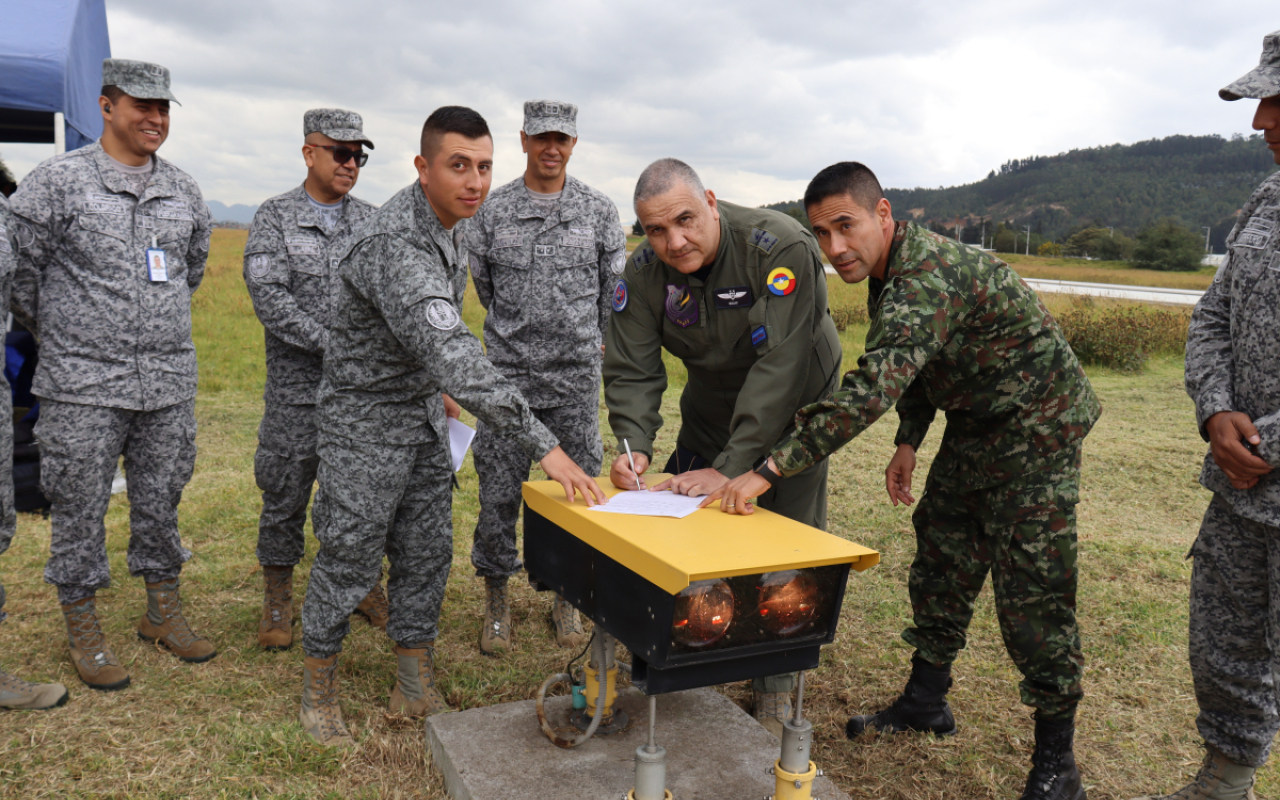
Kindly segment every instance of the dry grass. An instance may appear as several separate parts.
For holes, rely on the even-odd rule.
[[[183,536],[196,555],[184,573],[189,615],[222,651],[209,665],[184,665],[136,640],[132,628],[145,603],[142,584],[126,575],[127,502],[116,497],[106,520],[115,587],[99,595],[108,637],[135,679],[131,689],[104,695],[81,686],[68,660],[54,590],[40,579],[50,534],[47,520],[25,514],[0,572],[10,592],[10,621],[0,629],[0,664],[27,677],[63,681],[73,693],[70,704],[53,712],[0,714],[0,795],[7,797],[445,797],[424,751],[421,724],[385,714],[394,666],[388,640],[356,621],[342,660],[343,707],[361,745],[347,756],[330,754],[309,743],[296,724],[302,653],[263,653],[254,644],[262,583],[253,553],[258,501],[251,470],[261,384],[261,338],[237,275],[244,232],[219,232],[207,284],[199,294],[197,332],[202,368],[199,462],[182,507]],[[1081,527],[1080,613],[1087,664],[1086,693],[1079,720],[1078,753],[1092,799],[1106,800],[1173,788],[1193,773],[1199,757],[1186,649],[1187,550],[1208,497],[1194,482],[1204,446],[1198,438],[1179,363],[1165,357],[1138,376],[1090,370],[1106,411],[1086,447]],[[848,715],[882,707],[901,689],[910,653],[898,635],[911,616],[904,583],[914,546],[907,510],[887,505],[881,487],[895,422],[891,417],[832,458],[831,530],[882,552],[882,565],[852,577],[838,638],[810,678],[807,707],[816,727],[815,760],[854,798],[1009,798],[1019,793],[1032,744],[1030,715],[1017,701],[1017,675],[1003,651],[988,591],[980,599],[969,647],[956,663],[953,702],[962,733],[944,743],[917,737],[870,743],[844,741],[841,724]],[[452,705],[465,708],[530,697],[545,674],[562,669],[566,655],[551,644],[547,601],[517,581],[514,594],[516,652],[499,661],[480,657],[475,648],[482,588],[469,567],[469,542],[476,515],[476,478],[468,465],[454,503],[455,564],[444,607],[440,653],[443,686]],[[862,288],[832,284],[833,306],[862,303]],[[854,324],[845,332],[846,366],[859,354],[865,329]],[[1280,773],[1268,766],[1259,781],[1260,796],[1275,796]],[[936,429],[922,450],[921,481],[940,435]],[[722,690],[744,704],[748,688],[742,683]],[[658,449],[668,452],[674,432],[668,429]],[[480,319],[472,302],[467,321]]]
[[[1210,267],[1191,272],[1171,272],[1133,268],[1129,262],[1086,261],[1079,259],[1055,258],[1001,253],[996,255],[1011,265],[1022,277],[1032,279],[1061,280],[1199,290],[1207,289],[1211,283],[1216,270]]]

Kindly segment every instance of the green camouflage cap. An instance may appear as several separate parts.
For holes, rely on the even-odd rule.
[[[523,132],[531,136],[550,131],[565,133],[571,137],[577,137],[576,124],[577,106],[572,104],[543,100],[525,102]]]
[[[329,108],[307,110],[304,115],[304,137],[314,132],[318,132],[336,141],[349,142],[362,142],[370,149],[374,149],[374,145],[364,134],[362,128],[362,117],[357,113],[349,110]]]
[[[1219,91],[1220,98],[1230,101],[1246,98],[1261,99],[1280,95],[1280,30],[1264,36],[1263,50],[1258,67],[1228,86]]]
[[[131,97],[150,100],[161,99],[179,103],[170,90],[170,73],[168,69],[158,64],[131,60],[107,58],[103,62],[103,70],[102,85],[116,87]]]

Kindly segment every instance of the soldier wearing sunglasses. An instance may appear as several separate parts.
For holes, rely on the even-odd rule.
[[[263,203],[256,214],[245,249],[244,276],[256,312],[265,329],[267,379],[264,396],[265,406],[255,458],[255,478],[263,494],[257,553],[264,574],[264,602],[257,640],[264,649],[282,650],[292,646],[292,571],[304,553],[303,527],[317,469],[315,405],[338,286],[337,263],[352,234],[376,207],[349,195],[368,156],[362,146],[373,149],[373,143],[363,134],[361,115],[341,109],[313,109],[305,112],[303,155],[308,171],[304,184]],[[356,610],[371,623],[385,630],[388,604],[379,581]]]

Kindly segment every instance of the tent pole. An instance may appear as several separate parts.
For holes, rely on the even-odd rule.
[[[55,155],[66,153],[65,118],[63,112],[55,112],[54,119]]]

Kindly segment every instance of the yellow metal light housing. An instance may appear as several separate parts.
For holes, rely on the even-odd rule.
[[[850,569],[865,569],[879,562],[878,552],[761,509],[746,517],[706,509],[680,519],[593,512],[581,502],[567,503],[560,483],[545,481],[524,484],[524,561],[537,586],[555,591],[631,650],[633,683],[649,695],[817,667],[821,646],[833,641]],[[610,497],[619,491],[600,478],[600,485]]]

